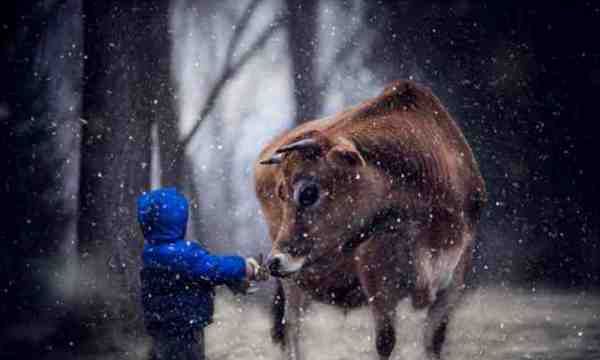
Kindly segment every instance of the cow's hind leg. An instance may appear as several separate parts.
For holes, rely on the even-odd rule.
[[[446,338],[446,334],[451,310],[448,298],[448,290],[444,290],[439,293],[435,301],[428,310],[424,334],[424,343],[427,356],[431,359],[440,359],[442,348]]]
[[[463,254],[461,260],[455,270],[452,283],[447,288],[439,290],[436,295],[435,300],[428,310],[425,326],[424,337],[424,343],[427,356],[431,359],[440,359],[444,343],[446,339],[447,328],[452,314],[461,299],[465,289],[464,280],[465,272],[469,265],[472,254],[471,254],[470,246]]]
[[[416,278],[413,290],[413,306],[418,309],[428,307],[428,312],[425,330],[424,343],[427,355],[432,359],[439,359],[447,330],[449,319],[453,310],[460,299],[464,289],[464,278],[466,270],[470,267],[472,254],[473,230],[459,218],[446,214],[441,213],[434,216],[434,220],[417,235],[414,247],[413,260]]]

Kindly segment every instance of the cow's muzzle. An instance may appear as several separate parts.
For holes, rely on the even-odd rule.
[[[284,278],[290,276],[300,270],[303,266],[305,261],[305,257],[294,257],[290,255],[281,253],[271,253],[268,258],[266,264],[272,276]]]

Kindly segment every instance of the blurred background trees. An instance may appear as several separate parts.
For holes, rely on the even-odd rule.
[[[490,203],[481,227],[475,274],[478,281],[533,286],[540,283],[585,288],[599,285],[600,268],[597,154],[594,135],[595,98],[600,82],[599,51],[587,36],[598,28],[598,11],[593,4],[578,4],[567,10],[553,3],[540,8],[511,1],[494,4],[460,0],[442,4],[426,1],[249,0],[245,1],[115,1],[49,0],[8,2],[1,13],[0,114],[4,176],[1,192],[6,205],[1,235],[0,312],[6,323],[0,346],[7,356],[26,347],[40,357],[53,346],[69,347],[72,341],[84,341],[78,322],[103,331],[102,322],[119,319],[136,330],[137,263],[142,242],[135,219],[135,198],[143,191],[160,184],[178,186],[192,202],[192,235],[212,250],[252,255],[268,251],[269,243],[253,192],[252,165],[262,146],[276,134],[304,121],[330,114],[376,94],[396,78],[411,78],[431,86],[459,121],[479,160],[490,191]],[[117,341],[108,345],[126,351],[127,345]]]

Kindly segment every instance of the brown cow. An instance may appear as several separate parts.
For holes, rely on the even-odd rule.
[[[381,359],[388,359],[395,345],[395,308],[400,299],[411,294],[413,306],[418,309],[428,307],[424,344],[429,357],[439,359],[449,317],[464,289],[464,277],[470,266],[476,227],[485,198],[484,183],[472,152],[459,128],[445,108],[429,89],[410,81],[399,81],[385,89],[381,95],[333,116],[306,123],[278,137],[264,149],[256,166],[256,191],[268,224],[273,246],[268,264],[273,275],[280,278],[274,305],[274,339],[286,345],[288,356],[293,359],[301,359],[298,341],[300,326],[299,316],[310,299],[349,308],[365,304],[370,305],[376,325],[376,349]]]

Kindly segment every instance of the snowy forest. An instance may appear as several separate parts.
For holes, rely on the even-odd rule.
[[[600,49],[594,37],[600,30],[600,6],[593,2],[564,5],[550,2],[538,7],[537,2],[301,0],[103,0],[3,1],[0,13],[0,111],[4,209],[0,231],[0,312],[2,319],[0,358],[7,359],[145,359],[148,347],[140,314],[138,277],[143,240],[136,217],[136,199],[143,192],[161,186],[176,186],[191,202],[188,236],[212,251],[253,256],[269,252],[271,245],[254,190],[253,166],[261,149],[275,136],[306,121],[333,114],[380,93],[385,86],[397,79],[411,79],[430,87],[456,118],[478,161],[490,196],[477,235],[474,267],[468,278],[474,294],[466,299],[448,349],[450,359],[590,359],[600,357],[600,211],[596,98],[600,88]],[[217,321],[207,330],[208,359],[279,358],[278,348],[270,342],[268,315],[273,286],[267,281],[254,296],[238,297],[224,290],[217,293]],[[361,310],[346,316],[326,307],[308,315],[312,322],[306,340],[315,359],[373,358],[372,333]],[[419,323],[407,306],[402,312],[401,345],[392,358],[416,358],[411,328]],[[323,333],[336,333],[334,340],[321,339]]]

